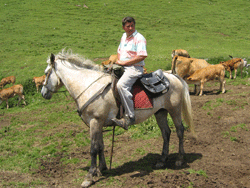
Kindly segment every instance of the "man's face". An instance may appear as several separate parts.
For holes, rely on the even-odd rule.
[[[125,31],[127,35],[127,37],[128,37],[134,33],[135,31],[135,24],[132,22],[127,22],[123,27],[123,28]]]

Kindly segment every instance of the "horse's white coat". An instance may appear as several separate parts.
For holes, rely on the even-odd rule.
[[[136,110],[135,113],[136,124],[144,121],[154,114],[158,124],[162,132],[164,141],[163,144],[162,158],[158,165],[161,166],[166,162],[169,150],[169,140],[171,131],[170,130],[167,123],[167,114],[170,114],[176,127],[176,131],[179,138],[179,157],[175,164],[179,165],[183,160],[184,151],[183,146],[183,135],[184,129],[182,123],[181,114],[192,132],[194,132],[190,97],[189,95],[188,86],[185,81],[171,74],[164,73],[170,82],[170,87],[168,92],[161,96],[153,99],[154,101],[154,108],[145,110]],[[68,58],[60,59],[60,54],[56,56],[51,56],[48,66],[45,71],[46,76],[47,75],[45,83],[41,91],[43,97],[49,100],[52,96],[52,93],[57,91],[63,84],[66,87],[70,94],[74,98],[79,109],[105,84],[111,81],[111,76],[101,71],[79,67],[67,61]],[[106,169],[106,164],[104,154],[104,148],[102,130],[103,126],[113,125],[111,119],[117,116],[118,110],[114,96],[110,86],[103,91],[103,93],[96,97],[84,110],[81,117],[83,118],[84,122],[90,125],[91,151],[91,166],[89,172],[82,185],[84,187],[89,186],[93,181],[93,176],[103,169]],[[97,155],[99,155],[99,170],[97,167]],[[93,67],[97,65],[92,64]]]

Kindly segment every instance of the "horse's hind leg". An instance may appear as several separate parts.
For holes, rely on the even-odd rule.
[[[177,135],[179,139],[179,154],[178,158],[176,162],[176,166],[181,166],[183,164],[184,160],[184,153],[185,155],[184,148],[183,140],[184,134],[184,127],[182,123],[182,118],[180,110],[176,109],[172,111],[170,111],[170,114],[172,118],[176,128]]]
[[[156,165],[156,168],[160,168],[164,167],[165,163],[167,160],[169,152],[169,143],[171,131],[168,125],[167,117],[168,115],[168,111],[163,109],[162,109],[155,113],[155,115],[157,123],[161,130],[163,139],[163,147],[161,159]]]

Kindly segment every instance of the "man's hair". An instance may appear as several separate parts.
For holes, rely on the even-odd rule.
[[[135,25],[135,19],[132,17],[126,17],[122,19],[122,24],[124,27],[126,23],[131,23],[132,21]]]

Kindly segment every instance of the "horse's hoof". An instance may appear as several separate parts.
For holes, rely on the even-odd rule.
[[[175,164],[177,167],[181,167],[183,165],[183,161],[181,160],[177,160]]]
[[[98,168],[96,172],[97,177],[103,176],[102,175],[102,174],[100,170]]]
[[[85,179],[81,185],[82,188],[86,188],[92,185],[93,183],[93,181],[86,180]]]
[[[162,162],[157,162],[157,164],[155,166],[156,169],[160,169],[164,167],[164,163]]]

